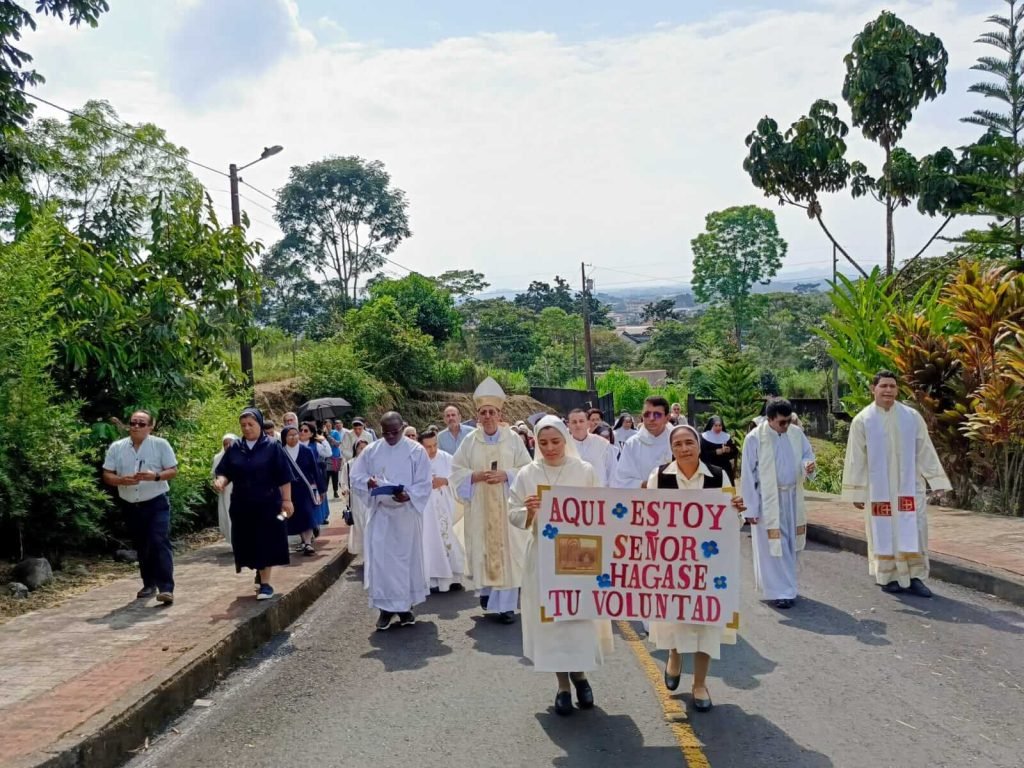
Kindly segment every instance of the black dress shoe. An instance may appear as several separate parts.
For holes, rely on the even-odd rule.
[[[929,598],[933,596],[932,591],[918,578],[912,578],[910,583],[909,590],[913,595],[925,598]]]
[[[488,606],[489,602],[489,595],[481,595],[479,598],[479,602],[481,609],[486,610]]]
[[[573,712],[572,700],[570,692],[566,691],[560,691],[556,694],[555,705],[555,712],[559,715],[564,716],[571,715]]]
[[[577,699],[577,703],[580,709],[588,709],[594,707],[594,698],[593,691],[587,679],[577,680],[572,681],[575,687]]]
[[[779,608],[777,609],[787,610],[793,607],[794,603],[793,599],[779,599],[774,601],[774,607]]]
[[[691,691],[693,698],[694,709],[699,712],[707,712],[711,710],[713,705],[710,695],[706,698],[698,698],[694,692],[695,688]]]
[[[399,612],[399,621],[401,626],[411,626],[415,624],[415,617],[412,611],[405,612]]]
[[[378,631],[385,631],[389,629],[394,615],[392,612],[381,610],[375,626]]]
[[[903,588],[899,585],[898,581],[893,581],[881,586],[882,591],[891,594],[897,594],[903,592]]]
[[[138,599],[146,599],[154,597],[159,593],[156,587],[145,587],[138,591],[136,597]]]
[[[503,624],[510,625],[515,623],[515,615],[513,611],[507,611],[499,613],[499,619]]]
[[[465,589],[461,583],[456,582],[450,585],[449,590],[453,592],[463,591]]]
[[[667,689],[671,691],[677,690],[679,686],[681,677],[681,673],[674,675],[670,675],[667,670],[667,665],[664,674],[664,683]]]

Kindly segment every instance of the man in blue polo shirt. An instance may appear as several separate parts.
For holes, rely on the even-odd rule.
[[[461,423],[461,415],[458,408],[454,405],[449,405],[444,409],[443,418],[447,428],[438,433],[438,444],[440,449],[453,456],[464,439],[472,432],[473,428]]]
[[[177,461],[173,450],[167,440],[152,436],[153,418],[149,412],[140,409],[132,414],[129,421],[130,436],[114,442],[108,449],[103,465],[103,479],[106,484],[117,487],[121,505],[125,509],[135,542],[143,588],[137,594],[137,598],[144,599],[155,596],[158,602],[169,605],[174,601],[173,561],[169,533],[170,526],[169,481],[177,475]]]

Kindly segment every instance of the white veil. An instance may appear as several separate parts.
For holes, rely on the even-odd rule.
[[[565,455],[572,458],[579,459],[580,457],[574,441],[562,419],[553,415],[547,415],[538,421],[534,427],[534,435],[536,443],[534,463],[546,465],[539,447],[539,435],[542,430],[548,428],[553,428],[559,431],[562,435],[566,444],[566,448]]]

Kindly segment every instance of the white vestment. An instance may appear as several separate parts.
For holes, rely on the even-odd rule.
[[[654,437],[645,428],[640,430],[624,444],[615,469],[612,486],[618,488],[639,488],[647,479],[652,470],[670,461],[672,457],[669,441],[670,429],[666,428],[659,436]]]
[[[370,606],[383,611],[404,612],[425,599],[428,593],[423,564],[423,515],[431,494],[431,467],[426,452],[421,446],[406,439],[401,439],[393,447],[384,440],[378,440],[362,451],[353,464],[350,478],[353,491],[361,496],[369,511],[365,534],[364,585],[369,594]],[[390,496],[370,496],[368,481],[373,478],[378,486],[403,485],[411,500],[400,503]]]
[[[487,435],[480,427],[464,439],[453,458],[451,484],[464,504],[463,528],[466,559],[466,579],[476,588],[489,591],[488,610],[494,612],[515,610],[522,578],[526,547],[530,539],[529,533],[511,526],[508,517],[508,490],[518,471],[532,461],[522,439],[508,428],[500,428],[492,435]],[[472,476],[475,471],[489,471],[493,465],[506,473],[507,484],[471,483]]]
[[[608,440],[596,434],[588,433],[583,441],[571,438],[580,459],[593,467],[602,487],[611,487],[617,465],[617,450]]]
[[[368,516],[368,509],[365,503],[363,495],[354,491],[351,482],[351,474],[356,459],[349,459],[343,466],[339,476],[339,491],[343,494],[347,494],[347,501],[352,514],[353,523],[348,532],[347,548],[351,554],[358,555],[364,554],[364,547],[365,529]]]
[[[456,511],[454,496],[450,484],[432,490],[424,513],[423,528],[423,545],[425,574],[430,588],[435,588],[442,592],[447,592],[453,583],[461,583],[465,568],[464,563],[465,559],[462,546],[453,532]],[[431,461],[432,478],[450,479],[452,455],[439,450]]]
[[[693,625],[674,622],[652,621],[649,624],[649,638],[658,650],[675,650],[680,653],[706,653],[714,659],[720,659],[720,644],[732,645],[737,643],[737,629],[727,627]],[[704,463],[700,462],[692,478],[686,478],[679,470],[674,459],[666,467],[665,474],[675,474],[679,489],[703,489],[705,477],[710,476],[711,472]],[[647,488],[658,488],[658,467],[655,467],[647,479]],[[723,470],[723,487],[732,487],[732,481],[727,472]]]
[[[858,413],[851,423],[843,475],[843,500],[863,503],[868,547],[869,573],[874,575],[878,584],[887,584],[895,580],[904,588],[909,587],[911,578],[926,579],[929,573],[927,545],[926,484],[934,490],[950,490],[951,486],[932,443],[924,420],[917,411],[899,403],[887,411],[872,403]],[[877,452],[885,452],[885,462],[881,462],[888,475],[889,515],[897,515],[902,463],[910,462],[903,445],[914,445],[913,467],[911,471],[916,512],[917,552],[901,551],[898,540],[899,526],[891,526],[891,541],[879,548],[874,541],[872,521],[872,500],[869,493],[869,456]],[[873,418],[882,422],[876,439],[869,438],[868,422]],[[901,421],[915,431],[909,435],[901,431]],[[879,554],[880,549],[893,554]]]
[[[772,471],[769,467],[761,467],[759,459],[759,431],[756,427],[746,437],[743,445],[741,479],[741,495],[747,507],[743,517],[759,520],[750,526],[754,564],[755,584],[766,600],[795,599],[798,594],[797,580],[798,527],[796,510],[797,496],[801,491],[805,464],[814,461],[813,451],[805,435],[796,427],[790,426],[799,436],[802,448],[799,460],[793,453],[792,438],[769,429],[768,439],[774,442],[774,470],[778,487],[779,524],[781,548],[780,556],[773,556],[770,550],[768,525],[763,524],[761,487],[759,477],[761,471]]]
[[[231,521],[229,513],[232,490],[232,485],[230,481],[218,495],[218,526],[221,534],[229,545],[231,545]],[[222,450],[215,455],[212,465],[212,475],[216,480],[216,470],[226,451]]]

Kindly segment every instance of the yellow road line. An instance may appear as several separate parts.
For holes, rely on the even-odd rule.
[[[664,686],[662,670],[649,652],[644,642],[627,621],[617,621],[618,628],[639,662],[651,684],[665,714],[665,718],[677,741],[686,761],[687,768],[710,768],[710,764],[702,749],[703,745],[688,722],[685,708],[678,700],[674,699]]]

